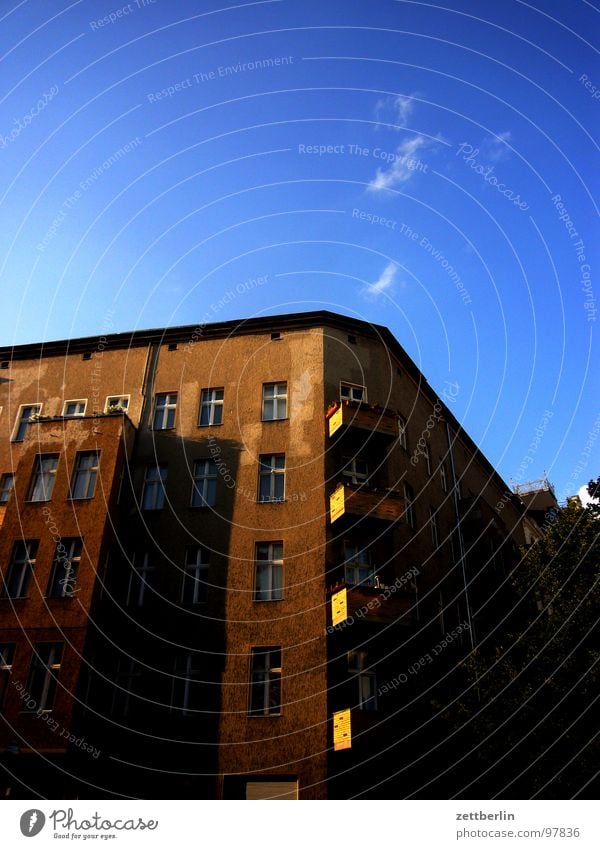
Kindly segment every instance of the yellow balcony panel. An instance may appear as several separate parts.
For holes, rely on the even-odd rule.
[[[392,522],[398,520],[404,512],[404,500],[397,492],[389,490],[379,491],[348,485],[340,484],[330,496],[330,519],[332,523],[345,515],[360,517],[368,517]]]
[[[328,416],[329,435],[332,436],[342,428],[351,427],[379,434],[393,439],[398,437],[399,433],[398,417],[392,411],[359,403],[346,401],[339,404]]]

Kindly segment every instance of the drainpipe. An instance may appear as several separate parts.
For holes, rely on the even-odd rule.
[[[463,582],[467,619],[469,626],[471,649],[473,652],[475,645],[472,620],[469,600],[464,547],[461,525],[461,519],[458,500],[457,481],[450,428],[449,424],[446,420],[446,429],[448,445],[448,450],[450,461],[454,503],[459,549],[461,569],[463,578]]]

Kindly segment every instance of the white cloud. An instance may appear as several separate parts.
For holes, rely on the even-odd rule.
[[[396,114],[397,123],[404,125],[414,108],[414,102],[412,96],[399,95],[394,102],[394,107]]]
[[[390,262],[385,268],[376,282],[368,284],[363,292],[369,296],[378,296],[390,288],[394,282],[397,269],[396,263]]]
[[[406,182],[411,178],[418,164],[415,153],[429,144],[429,140],[419,134],[414,137],[408,139],[398,146],[394,160],[388,169],[378,168],[375,176],[367,188],[374,191],[391,188],[398,184]]]
[[[382,123],[388,124],[392,122],[403,127],[412,113],[415,106],[414,98],[416,93],[409,95],[399,95],[396,97],[388,97],[378,100],[375,105],[374,111],[376,120]]]
[[[580,497],[581,502],[584,507],[593,502],[589,495],[587,491],[587,484],[581,487],[576,494]]]
[[[493,136],[489,136],[485,138],[481,144],[482,153],[491,161],[495,162],[503,160],[508,158],[511,152],[509,145],[513,139],[510,131],[505,131]]]

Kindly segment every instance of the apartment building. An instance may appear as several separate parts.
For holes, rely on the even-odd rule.
[[[459,387],[449,383],[439,397],[387,328],[321,311],[19,346],[0,350],[0,757],[4,795],[61,798],[326,798],[377,795],[382,775],[401,793],[400,766],[419,712],[410,706],[416,676],[409,671],[444,640],[444,665],[455,663],[485,634],[501,611],[503,582],[523,539],[523,507],[461,427],[450,409]],[[419,686],[442,669],[433,664],[419,673]]]

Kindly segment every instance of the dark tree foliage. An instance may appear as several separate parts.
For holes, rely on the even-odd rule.
[[[453,768],[444,774],[453,776],[453,792],[447,795],[465,798],[593,798],[592,782],[599,762],[598,693],[598,620],[600,608],[599,576],[600,478],[589,482],[588,491],[594,501],[584,509],[576,498],[556,512],[552,521],[545,523],[543,539],[522,550],[522,560],[511,576],[514,604],[500,627],[481,643],[462,665],[459,700],[443,712],[451,740]]]

